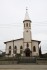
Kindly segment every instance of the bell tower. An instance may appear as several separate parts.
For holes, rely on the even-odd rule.
[[[31,52],[31,45],[32,45],[31,42],[32,38],[31,35],[32,37],[31,32],[31,21],[28,14],[28,9],[26,9],[25,18],[23,22],[24,26],[23,39],[24,37],[24,50],[27,48],[29,48]]]

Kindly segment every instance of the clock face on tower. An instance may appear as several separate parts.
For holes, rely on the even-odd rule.
[[[28,31],[29,30],[25,31],[28,32]]]

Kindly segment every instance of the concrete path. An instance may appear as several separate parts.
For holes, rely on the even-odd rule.
[[[47,65],[0,65],[0,70],[47,70]]]

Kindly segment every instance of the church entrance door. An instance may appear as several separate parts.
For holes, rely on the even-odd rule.
[[[30,57],[30,50],[31,49],[27,48],[26,47],[25,52],[26,57]]]

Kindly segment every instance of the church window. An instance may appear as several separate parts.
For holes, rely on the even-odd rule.
[[[9,50],[9,55],[11,55],[11,50]]]
[[[23,49],[21,45],[20,48],[21,49]]]
[[[36,52],[36,48],[37,47],[33,46],[33,51]]]
[[[26,23],[27,28],[28,27],[28,23]]]
[[[29,47],[29,44],[27,42],[27,47]]]
[[[9,46],[9,55],[11,55],[11,46]]]
[[[20,54],[22,54],[23,50],[23,48],[24,47],[20,46]]]
[[[11,46],[9,46],[9,49],[11,49]]]
[[[14,48],[15,49],[17,49],[16,45]]]

